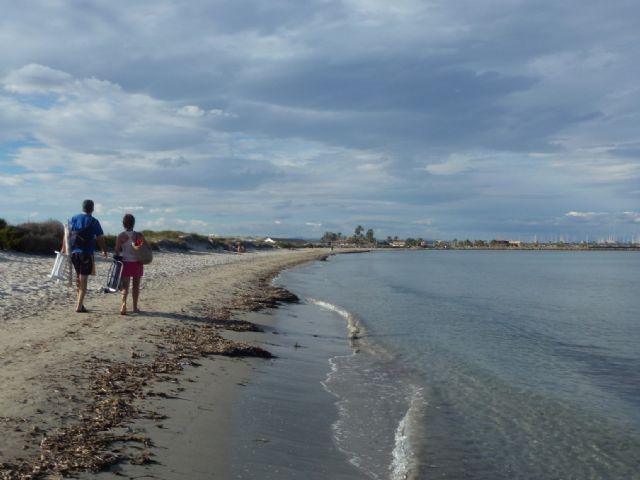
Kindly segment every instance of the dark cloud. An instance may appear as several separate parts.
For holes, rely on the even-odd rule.
[[[218,217],[208,205],[225,201],[225,214],[238,215],[238,229],[265,228],[279,217],[278,231],[287,234],[317,223],[350,232],[350,222],[368,223],[402,234],[420,227],[422,235],[490,236],[497,232],[529,234],[587,227],[565,212],[608,212],[609,216],[589,218],[588,228],[608,230],[614,212],[634,211],[640,192],[637,81],[640,69],[639,3],[630,0],[594,1],[508,0],[474,1],[288,0],[215,2],[196,0],[188,2],[152,1],[67,4],[42,0],[28,3],[30,8],[4,1],[0,39],[9,46],[0,62],[0,155],[0,188],[6,198],[36,199],[44,181],[66,186],[75,175],[119,180],[98,184],[107,199],[137,183],[145,185],[146,205],[166,201],[194,213],[193,226]],[[38,149],[18,143],[28,138],[37,141]],[[42,172],[55,176],[40,181]]]
[[[498,99],[517,91],[525,90],[535,83],[535,79],[522,76],[511,76],[493,72],[480,73],[454,66],[443,65],[437,61],[410,57],[401,59],[374,59],[347,64],[324,65],[313,62],[301,65],[272,77],[255,79],[245,90],[245,96],[264,102],[299,108],[306,108],[318,111],[356,111],[370,113],[389,111],[420,112],[435,115],[458,115],[462,112],[473,110],[484,111]]]
[[[252,190],[265,183],[272,182],[285,176],[280,170],[268,164],[237,158],[213,158],[195,163],[182,158],[176,159],[164,159],[157,162],[159,169],[149,170],[142,176],[138,175],[138,167],[123,165],[118,169],[119,174],[135,179],[138,184],[152,184],[158,186],[166,185],[187,188],[192,187],[221,190],[237,190],[241,191]],[[166,168],[171,168],[171,175],[166,174]]]
[[[608,154],[609,153],[614,156],[636,160],[640,163],[640,145],[624,145],[626,146],[615,147],[608,150]]]

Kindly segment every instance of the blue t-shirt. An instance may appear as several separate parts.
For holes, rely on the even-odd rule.
[[[87,226],[93,220],[93,236],[92,234],[88,246],[84,249],[76,248],[72,248],[72,253],[80,253],[93,254],[95,250],[96,244],[95,238],[104,234],[101,226],[98,220],[82,212],[81,214],[74,215],[70,221],[70,230],[73,231],[81,230]]]

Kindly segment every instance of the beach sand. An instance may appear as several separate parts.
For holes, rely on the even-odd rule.
[[[110,262],[98,260],[97,275],[91,278],[85,303],[90,313],[74,313],[75,290],[47,279],[54,258],[0,252],[0,406],[0,478],[60,478],[69,474],[136,464],[149,464],[161,456],[164,464],[176,465],[176,470],[165,478],[192,478],[190,471],[210,471],[210,478],[225,478],[226,443],[224,434],[211,439],[210,431],[224,432],[231,428],[230,407],[235,389],[243,387],[255,364],[241,359],[246,356],[269,356],[265,350],[251,345],[252,333],[225,334],[221,327],[239,330],[251,329],[251,324],[233,320],[239,312],[273,306],[278,302],[291,300],[286,291],[271,286],[271,278],[282,269],[326,256],[329,251],[319,249],[298,251],[281,250],[238,255],[209,253],[159,253],[146,269],[140,300],[141,314],[119,315],[119,295],[100,293]],[[213,425],[200,425],[198,411],[217,406],[208,416]],[[208,435],[207,454],[195,448]]]

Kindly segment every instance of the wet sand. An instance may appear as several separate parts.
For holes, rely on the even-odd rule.
[[[140,300],[141,314],[119,316],[119,295],[97,293],[107,275],[108,262],[98,262],[98,275],[91,279],[86,304],[89,314],[74,313],[73,289],[46,280],[54,259],[0,252],[0,383],[4,386],[0,394],[0,478],[59,478],[70,474],[136,464],[151,464],[161,459],[182,458],[195,451],[187,443],[199,443],[211,426],[201,425],[195,412],[211,405],[210,398],[216,397],[217,415],[214,428],[231,429],[229,409],[236,388],[242,388],[252,364],[235,357],[268,357],[268,350],[250,344],[251,333],[235,334],[232,342],[225,329],[250,330],[252,324],[233,321],[239,312],[273,306],[289,299],[288,293],[270,286],[270,280],[279,270],[326,255],[328,251],[308,250],[235,255],[207,253],[177,254],[169,253],[157,254],[152,265],[147,266]],[[204,458],[196,453],[187,464],[193,469],[207,468],[213,478],[225,478],[226,452],[222,434]],[[186,467],[169,478],[193,478]],[[180,401],[181,394],[207,402]],[[148,424],[140,430],[134,420]],[[166,398],[173,398],[177,401],[162,402]]]
[[[263,346],[278,356],[275,360],[257,363],[257,373],[238,395],[233,411],[234,417],[230,456],[231,477],[252,480],[293,480],[301,478],[308,480],[362,480],[369,478],[349,462],[349,455],[339,450],[335,442],[335,425],[338,418],[337,398],[324,388],[323,384],[332,370],[329,359],[338,356],[351,356],[353,352],[347,337],[347,327],[343,319],[331,312],[303,303],[286,305],[274,312],[255,314],[244,317],[261,324],[267,323],[267,316],[276,317],[275,326],[279,334],[265,339]]]
[[[177,384],[165,384],[166,397],[157,397],[151,401],[154,411],[168,416],[162,420],[137,419],[129,424],[133,433],[151,438],[155,455],[151,463],[140,465],[125,463],[115,466],[108,472],[80,475],[81,480],[151,479],[162,480],[256,479],[362,480],[366,477],[347,461],[347,456],[335,447],[332,426],[337,416],[336,399],[320,385],[330,370],[329,357],[351,353],[346,336],[346,326],[342,320],[321,309],[311,316],[304,305],[282,305],[277,311],[271,310],[241,314],[240,318],[260,326],[263,332],[233,333],[224,336],[263,347],[276,355],[273,359],[232,359],[216,356],[203,359],[198,368],[187,368]]]

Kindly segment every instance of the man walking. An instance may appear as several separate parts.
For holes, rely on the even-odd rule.
[[[73,216],[70,222],[71,258],[76,273],[77,289],[77,297],[76,312],[81,313],[89,312],[83,304],[87,289],[89,275],[95,274],[94,252],[97,243],[101,249],[102,253],[105,258],[108,256],[104,237],[104,233],[98,220],[92,216],[94,208],[94,202],[91,200],[84,200],[82,206],[83,213]]]

